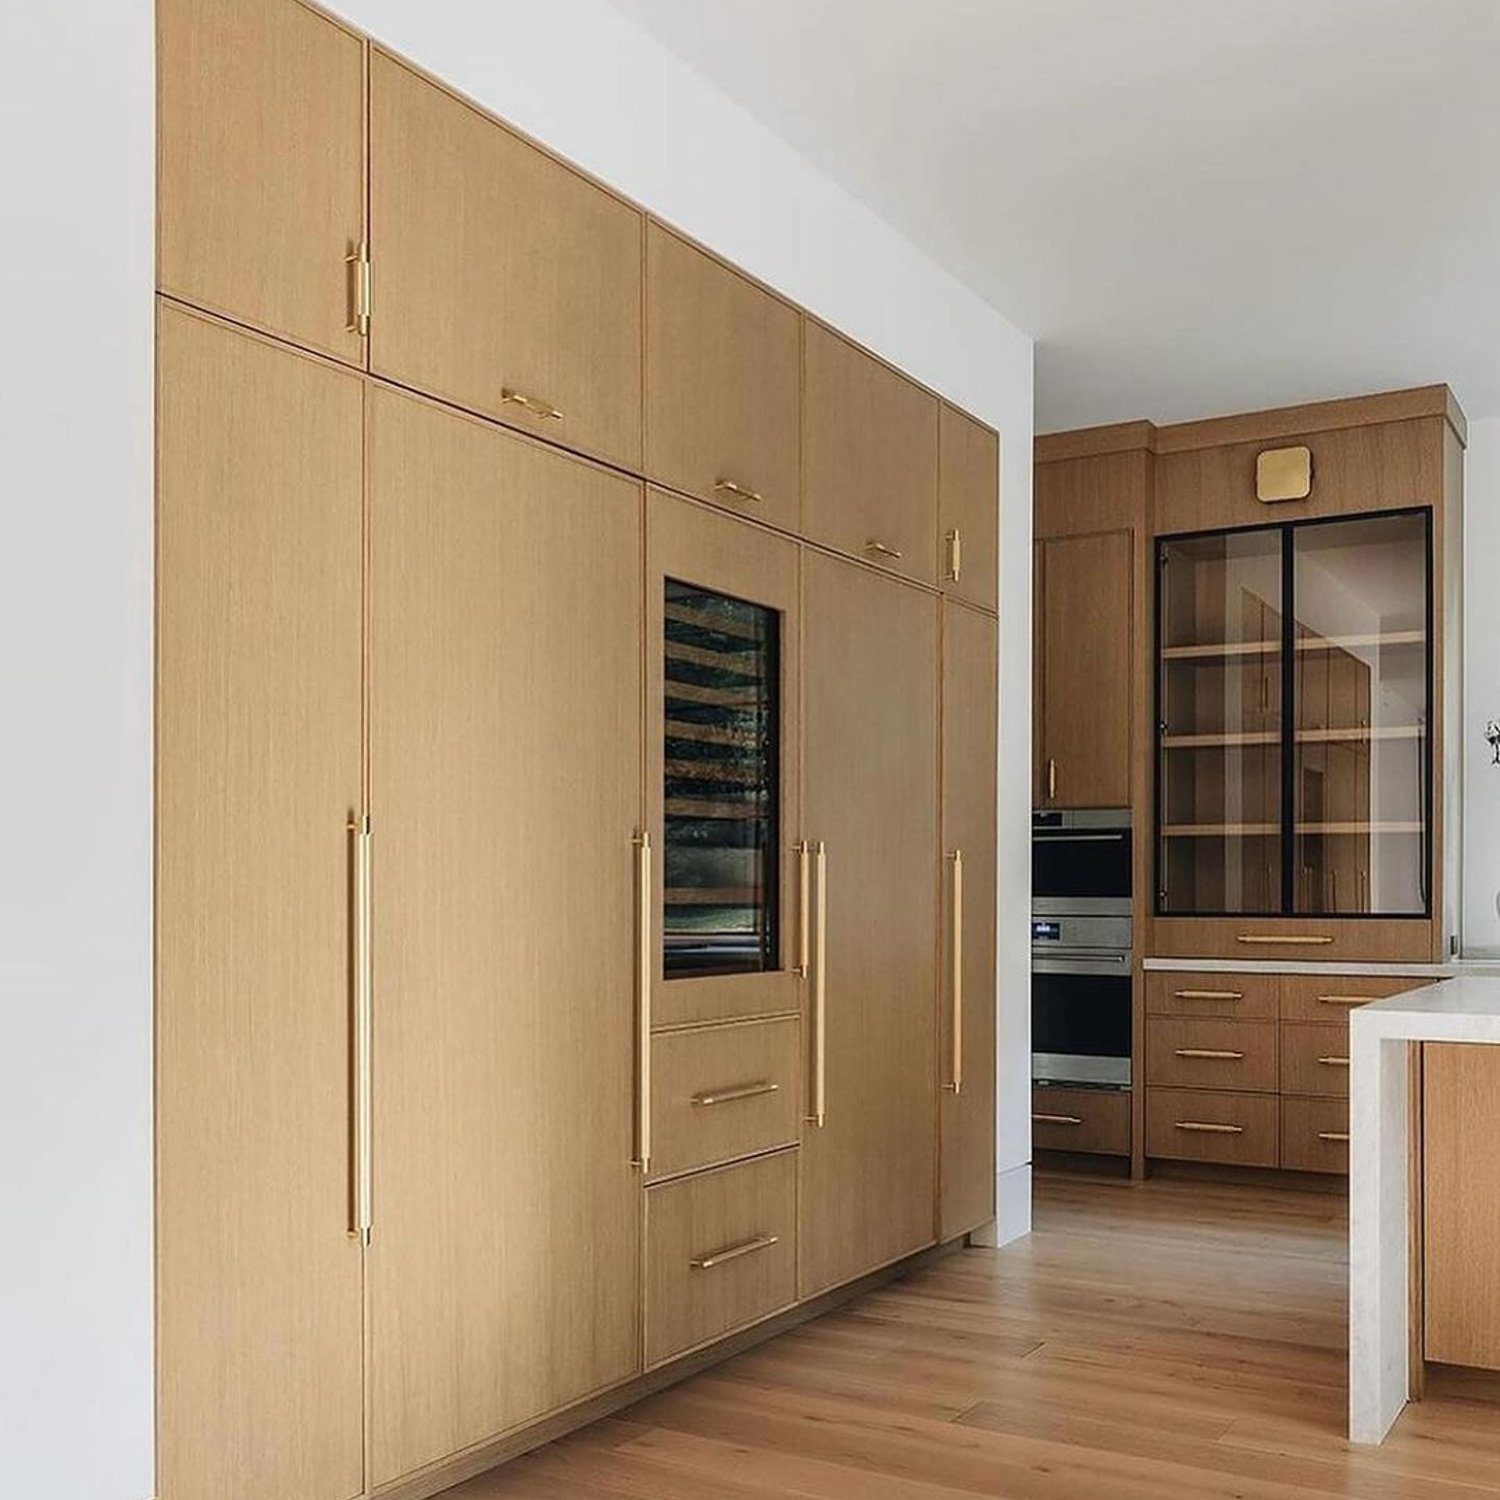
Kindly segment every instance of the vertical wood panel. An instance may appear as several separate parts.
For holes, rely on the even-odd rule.
[[[997,606],[998,591],[999,469],[999,436],[993,431],[945,403],[940,408],[939,543],[939,569],[946,593],[993,611]],[[961,568],[958,580],[951,579],[951,536],[957,532],[961,545]]]

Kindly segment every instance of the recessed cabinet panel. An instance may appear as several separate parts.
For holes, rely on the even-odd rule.
[[[940,412],[939,537],[940,583],[946,593],[991,610],[998,606],[999,434],[944,403]]]
[[[893,571],[930,583],[937,583],[938,402],[932,395],[827,328],[809,319],[804,331],[804,532],[809,538]]]
[[[641,299],[642,217],[638,211],[385,54],[375,50],[371,59],[371,215],[375,281],[371,357],[375,371],[558,443],[639,470],[641,457]]]
[[[800,313],[713,257],[685,242],[657,223],[647,228],[647,290],[646,469],[659,481],[791,532],[800,526]]]
[[[364,41],[320,13],[292,0],[158,0],[158,285],[167,293],[350,362],[364,363],[364,341],[355,327],[355,264],[364,229]]]

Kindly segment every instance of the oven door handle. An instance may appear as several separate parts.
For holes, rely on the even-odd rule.
[[[1050,951],[1043,954],[1033,953],[1032,972],[1053,975],[1079,974],[1111,976],[1129,974],[1131,965],[1131,953],[1106,954]]]

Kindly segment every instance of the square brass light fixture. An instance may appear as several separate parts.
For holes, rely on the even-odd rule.
[[[1265,504],[1308,498],[1312,484],[1312,454],[1306,445],[1261,451],[1256,459],[1256,490],[1258,499]]]

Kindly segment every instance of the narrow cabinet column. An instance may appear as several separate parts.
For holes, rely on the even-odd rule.
[[[804,829],[822,856],[815,861],[813,969],[808,1023],[809,1114],[822,1117],[805,1126],[800,1207],[801,1295],[811,1296],[931,1243],[935,1181],[938,826],[938,602],[933,596],[808,548],[803,554],[804,708]]]
[[[943,771],[943,882],[944,930],[938,1078],[941,1086],[939,1237],[945,1240],[987,1222],[994,1214],[995,1113],[996,933],[997,621],[979,612],[948,600],[944,605],[942,737]]]
[[[351,1199],[352,844],[348,824],[361,808],[361,385],[358,378],[163,305],[158,338],[157,1014],[158,1494],[164,1500],[345,1500],[362,1489],[362,1272]]]
[[[371,1484],[383,1484],[628,1376],[639,1367],[641,1178],[633,1159],[638,894],[634,838],[642,824],[641,495],[639,484],[421,401],[381,390],[371,392],[371,802],[375,833],[375,1232],[369,1256],[371,1315]]]

